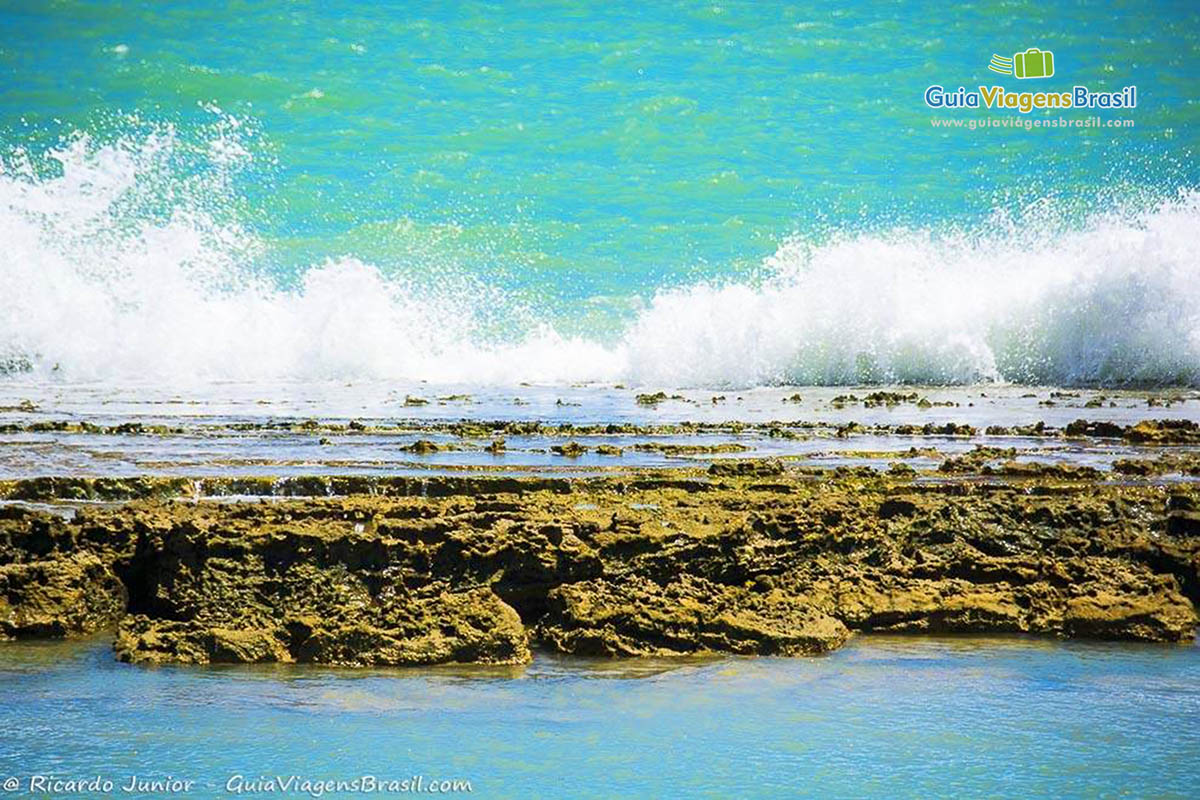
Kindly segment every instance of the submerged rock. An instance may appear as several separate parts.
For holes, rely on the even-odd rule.
[[[649,406],[656,405],[667,400],[669,396],[664,392],[660,391],[655,393],[646,393],[636,395],[635,400],[638,405]]]
[[[777,459],[755,459],[735,460],[731,459],[712,463],[707,470],[709,474],[715,476],[775,476],[782,475],[785,471],[782,462]]]
[[[655,406],[668,400],[684,401],[687,399],[679,394],[668,395],[664,392],[660,392],[639,394],[635,395],[635,401],[638,405],[647,406]]]
[[[734,442],[715,444],[691,444],[656,442],[639,442],[631,446],[633,450],[645,452],[658,452],[670,456],[682,456],[704,454],[731,453],[747,452],[751,449],[749,446]]]
[[[399,450],[416,454],[428,454],[436,452],[442,449],[437,443],[427,439],[418,439],[411,444],[399,447]]]

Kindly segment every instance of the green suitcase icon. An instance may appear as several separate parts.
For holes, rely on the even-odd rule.
[[[1052,51],[1042,51],[1037,48],[1030,48],[1023,53],[1014,53],[1014,73],[1016,77],[1021,79],[1051,77],[1054,73],[1054,60]]]

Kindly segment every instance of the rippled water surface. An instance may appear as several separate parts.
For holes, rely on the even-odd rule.
[[[1032,639],[859,637],[842,650],[821,658],[676,661],[593,661],[541,655],[525,668],[445,668],[405,671],[342,671],[313,668],[140,668],[114,663],[106,642],[0,645],[0,773],[80,776],[176,775],[219,789],[230,776],[285,774],[343,779],[358,775],[470,779],[476,796],[925,798],[998,797],[1194,797],[1200,776],[1200,648],[1069,643]]]
[[[1058,430],[1080,418],[1129,425],[1148,419],[1196,419],[1200,411],[1200,393],[1177,389],[1144,392],[985,385],[969,387],[891,387],[892,394],[906,398],[893,404],[864,402],[878,387],[794,387],[728,391],[679,390],[657,403],[638,402],[638,390],[618,385],[532,386],[505,387],[384,383],[211,384],[184,392],[162,387],[122,387],[18,381],[0,385],[0,449],[0,479],[55,475],[104,477],[274,475],[388,475],[470,470],[582,474],[611,468],[698,466],[719,458],[780,457],[805,466],[873,466],[883,469],[899,458],[918,468],[935,468],[941,456],[960,454],[979,446],[1017,448],[1016,459],[1057,463],[1078,463],[1107,469],[1116,458],[1152,457],[1159,451],[1110,439],[1093,440],[985,435],[989,426],[1028,426],[1041,422]],[[974,426],[975,436],[888,435],[888,426],[942,426],[948,423]],[[574,440],[623,448],[619,456],[593,451],[568,457],[551,449]],[[539,423],[556,428],[548,433],[515,434],[502,428],[505,422]],[[883,429],[841,436],[836,428],[852,422]],[[461,437],[448,427],[465,420],[475,425],[477,432]],[[687,422],[710,426],[699,432],[675,432],[670,426]],[[410,449],[421,438],[443,448],[426,454]],[[164,430],[115,432],[122,425],[166,426]],[[609,424],[637,426],[635,431],[603,433]],[[485,449],[495,437],[506,440],[503,452]],[[570,426],[600,426],[583,434]],[[100,426],[106,430],[79,430],[78,425]],[[693,449],[673,452],[659,444]],[[54,431],[61,422],[77,427]]]
[[[1067,2],[844,3],[832,8],[768,2],[542,2],[141,3],[0,0],[0,480],[48,476],[390,475],[486,469],[580,475],[621,467],[695,466],[741,453],[818,466],[879,466],[904,455],[919,470],[976,446],[1017,447],[1014,458],[1098,466],[1156,453],[1123,440],[985,436],[985,427],[1200,418],[1200,165],[1200,13],[1194,3],[1157,0],[1111,8]],[[1188,798],[1200,795],[1200,650],[1004,639],[860,639],[823,659],[599,662],[540,656],[527,668],[344,672],[313,668],[133,668],[113,662],[108,643],[0,643],[0,777],[183,776],[211,795],[233,775],[470,779],[479,797]],[[1028,87],[987,70],[988,59],[1037,45],[1055,52],[1056,87],[1139,88],[1138,109],[1098,113],[1136,126],[1047,131],[935,129],[921,97],[929,85]],[[503,454],[485,451],[490,436],[454,436],[447,425],[461,420],[643,425],[641,433],[587,439],[626,447],[622,457],[554,453],[573,433],[510,435]],[[870,426],[969,424],[978,436],[836,435],[850,421]],[[930,401],[866,407],[860,397],[887,384]],[[745,451],[684,455],[634,444],[745,446]],[[660,427],[686,420],[726,426],[677,440]],[[771,436],[770,422],[822,424],[793,436]],[[421,437],[454,447],[424,454],[404,449]],[[1017,113],[993,109],[974,116],[999,121]]]

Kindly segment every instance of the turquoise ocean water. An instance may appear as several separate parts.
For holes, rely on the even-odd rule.
[[[11,2],[0,5],[0,354],[11,367],[88,381],[421,379],[494,383],[591,380],[681,386],[878,382],[1198,383],[1200,376],[1200,259],[1195,245],[1200,16],[1193,4],[1152,2],[1096,10],[1077,3],[978,2],[951,11],[942,4],[800,6],[771,3],[185,3]],[[1017,90],[1139,87],[1136,110],[1036,112],[1027,118],[1133,120],[1133,128],[934,129],[930,119],[1023,119],[1014,110],[934,111],[922,99],[930,84]],[[1053,51],[1057,75],[1037,82],[988,72],[989,58],[1029,47]]]
[[[1019,387],[956,387],[980,382],[1120,386],[1200,386],[1200,12],[1194,4],[1021,2],[799,5],[768,3],[121,3],[0,0],[0,391],[7,420],[129,420],[472,416],[593,422],[839,416],[823,401],[839,389],[803,390],[808,405],[781,405],[792,384],[923,383],[962,405],[887,415],[1013,425],[1086,413],[1068,403],[1052,412]],[[529,668],[351,671],[298,668],[135,668],[114,663],[107,642],[0,644],[0,777],[178,777],[201,782],[193,796],[218,796],[231,775],[467,779],[481,797],[1194,797],[1200,784],[1200,649],[1018,640],[860,638],[826,658],[601,663],[539,655]],[[12,437],[1,460],[5,475],[194,471],[262,454],[250,444],[111,438],[80,453],[51,438]],[[1137,109],[1048,112],[930,110],[922,99],[928,85],[1111,90],[1137,85]],[[1054,52],[1056,76],[1037,82],[988,72],[988,61],[1032,47]],[[1135,125],[1047,129],[934,127],[931,120],[1089,119]],[[1139,395],[1108,412],[1116,420],[1195,416],[1189,403],[1148,409]],[[331,451],[306,439],[271,452],[318,473]],[[639,388],[684,390],[695,404],[636,405]],[[426,381],[472,400],[408,409],[406,394],[443,395]],[[726,406],[707,398],[732,387]]]
[[[113,663],[107,644],[8,645],[0,649],[0,776],[106,777],[121,785],[132,775],[196,780],[192,796],[221,796],[234,775],[251,781],[275,776],[346,780],[366,774],[388,779],[471,780],[472,792],[460,797],[963,798],[1191,798],[1200,782],[1200,650],[1192,646],[1119,646],[1009,639],[938,638],[864,638],[827,657],[808,659],[725,659],[703,662],[598,662],[542,656],[523,669],[452,668],[390,672],[279,668],[136,668]]]

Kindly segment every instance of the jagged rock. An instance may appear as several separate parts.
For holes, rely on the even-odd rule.
[[[1087,436],[1109,438],[1121,438],[1125,432],[1125,428],[1115,423],[1103,421],[1091,421],[1083,419],[1077,419],[1067,425],[1063,432],[1068,436]]]
[[[1200,424],[1190,420],[1178,419],[1165,419],[1161,420],[1144,420],[1126,429],[1123,436],[1127,441],[1138,444],[1151,444],[1155,445],[1200,443]]]
[[[729,459],[712,463],[708,469],[709,474],[715,476],[759,476],[764,477],[781,475],[785,471],[782,462],[777,459],[760,459],[738,460]]]
[[[812,655],[837,648],[851,635],[843,623],[810,607],[800,598],[775,591],[763,596],[743,588],[723,586],[685,574],[665,587],[643,577],[618,581],[596,580],[560,586],[551,592],[549,611],[537,630],[539,638],[564,652],[585,655],[628,656],[659,656],[714,651],[759,655]]]
[[[378,534],[377,522],[364,512],[328,519],[314,507],[305,510],[317,519],[296,521],[289,513],[242,521],[194,513],[170,529],[147,536],[137,557],[141,565],[129,602],[134,613],[122,626],[117,644],[118,656],[127,661],[296,661],[344,665],[437,663],[455,661],[515,664],[529,659],[525,632],[517,613],[486,587],[453,587],[419,569],[424,546]]]
[[[1072,599],[1067,605],[1063,620],[1063,632],[1068,635],[1094,638],[1151,641],[1179,641],[1192,638],[1189,631],[1195,627],[1195,611],[1189,603],[1170,587],[1164,587],[1157,593],[1140,597],[1106,591],[1097,591]]]
[[[121,624],[114,648],[120,660],[137,663],[305,662],[344,666],[389,665],[424,665],[450,662],[504,664],[528,662],[530,656],[526,633],[518,614],[489,590],[483,589],[416,599],[373,615],[350,604],[335,611],[318,614],[300,605],[289,609],[278,624],[265,627],[240,619],[224,607],[215,608],[200,619],[188,621],[158,620],[142,615],[128,616]]]
[[[64,637],[90,634],[113,625],[124,615],[127,600],[125,587],[109,567],[93,553],[79,552],[58,559],[0,565],[0,638],[10,638],[40,636]]]
[[[437,452],[442,448],[436,443],[427,439],[417,439],[416,441],[408,445],[397,448],[400,450],[417,454],[427,454]]]
[[[262,504],[182,503],[144,500],[109,509],[90,509],[69,521],[36,511],[0,508],[0,624],[5,635],[78,635],[109,625],[126,609],[115,647],[119,658],[134,662],[294,661],[346,665],[464,662],[511,663],[529,659],[529,641],[566,652],[615,655],[676,654],[718,651],[752,654],[807,654],[834,649],[854,631],[1007,632],[1162,641],[1186,640],[1194,634],[1200,589],[1200,487],[1105,484],[1089,472],[1032,471],[1014,484],[973,480],[923,483],[870,471],[814,475],[771,468],[766,482],[752,460],[715,480],[699,468],[666,472],[638,470],[596,478],[435,477],[382,483],[352,477],[291,479],[285,492],[321,495]]]
[[[295,661],[280,642],[276,630],[248,628],[222,628],[189,621],[153,620],[143,615],[131,615],[122,621],[113,647],[118,659],[128,662],[150,664],[167,663],[189,663],[193,664],[286,662]]]

